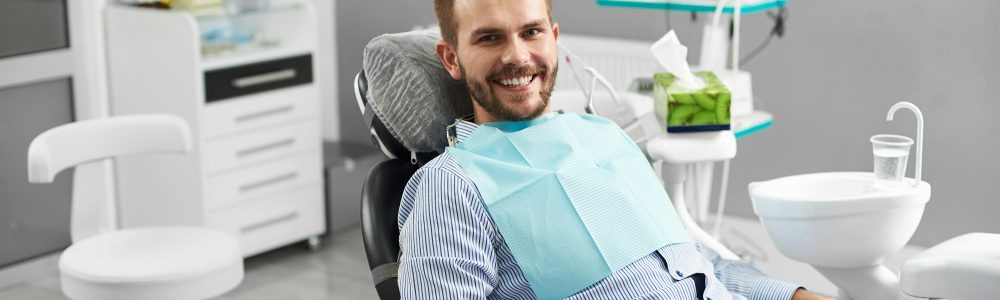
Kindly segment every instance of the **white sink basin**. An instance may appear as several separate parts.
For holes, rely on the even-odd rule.
[[[761,217],[782,219],[828,217],[879,211],[925,204],[930,198],[930,186],[925,182],[914,188],[910,179],[910,184],[904,187],[885,187],[873,185],[875,178],[871,172],[828,172],[789,176],[763,182],[754,182],[749,185],[750,192],[755,212]]]
[[[776,246],[785,256],[811,265],[844,290],[849,291],[853,299],[893,299],[898,292],[898,277],[881,264],[885,258],[901,249],[912,236],[920,221],[924,208],[930,197],[930,185],[925,182],[896,187],[885,187],[874,185],[874,174],[865,172],[833,172],[790,176],[763,182],[750,183],[749,190],[754,209]]]

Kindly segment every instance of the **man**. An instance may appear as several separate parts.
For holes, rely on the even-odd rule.
[[[556,119],[548,104],[558,67],[556,44],[560,28],[551,19],[551,0],[434,0],[443,39],[435,50],[453,79],[464,80],[470,91],[474,114],[472,120],[458,121],[448,133],[453,147],[418,170],[405,188],[399,215],[401,253],[399,273],[400,292],[404,299],[524,299],[547,298],[590,299],[711,299],[747,298],[752,299],[825,299],[793,285],[768,278],[752,267],[738,262],[722,260],[713,252],[678,235],[677,231],[664,235],[660,245],[619,268],[591,274],[574,274],[602,267],[584,260],[575,266],[546,261],[572,261],[578,250],[568,246],[562,253],[545,252],[547,241],[532,235],[513,234],[512,228],[531,228],[544,236],[575,235],[562,226],[535,226],[508,220],[517,217],[518,207],[500,209],[488,191],[511,189],[515,186],[496,186],[503,178],[490,178],[490,174],[479,169],[476,158],[468,158],[470,139],[497,124],[527,124],[512,130],[492,130],[501,136]],[[531,205],[565,195],[554,193],[514,197]],[[660,207],[669,207],[669,203],[658,184],[653,194],[663,195]],[[557,277],[552,277],[551,270],[562,270],[569,286]],[[578,124],[599,126],[601,120],[577,120]],[[652,227],[672,226],[676,229],[679,223],[666,220]],[[647,174],[645,170],[621,172],[628,182],[630,174]],[[598,245],[599,234],[588,233]],[[540,140],[536,139],[522,146],[526,149]],[[562,145],[559,137],[555,137],[552,145]],[[525,207],[523,214],[538,213]],[[601,250],[594,253],[616,257]],[[638,151],[633,142],[629,153]],[[546,144],[542,151],[557,147]]]

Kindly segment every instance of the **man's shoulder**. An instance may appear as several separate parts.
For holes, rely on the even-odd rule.
[[[399,210],[398,223],[401,227],[405,223],[413,209],[424,209],[439,210],[443,207],[460,208],[480,215],[484,213],[476,187],[470,177],[466,174],[452,155],[446,151],[419,168],[409,180],[402,196]],[[445,216],[445,214],[433,214],[431,215]]]
[[[444,152],[422,166],[416,171],[407,184],[407,189],[412,189],[421,184],[428,184],[435,186],[453,185],[458,184],[463,185],[454,188],[469,188],[476,189],[471,179],[461,167],[456,159],[448,151]]]

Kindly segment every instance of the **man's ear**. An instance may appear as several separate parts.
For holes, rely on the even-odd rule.
[[[552,26],[552,30],[554,38],[555,39],[558,41],[559,32],[559,28],[558,23],[553,22]]]
[[[436,46],[436,51],[437,55],[453,79],[458,80],[463,79],[463,75],[459,66],[457,54],[455,50],[450,44],[443,40],[440,40]]]

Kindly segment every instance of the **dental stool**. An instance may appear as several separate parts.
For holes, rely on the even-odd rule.
[[[133,115],[75,122],[50,129],[37,136],[31,143],[28,153],[28,167],[29,181],[36,183],[49,183],[62,170],[75,166],[73,183],[71,235],[73,243],[61,255],[59,265],[63,293],[71,299],[118,300],[186,300],[205,299],[218,296],[235,287],[242,281],[244,273],[242,257],[237,239],[226,233],[195,227],[151,227],[117,230],[110,197],[106,197],[100,178],[103,174],[102,163],[113,157],[139,154],[168,153],[183,154],[192,149],[191,132],[182,118],[166,115]]]

